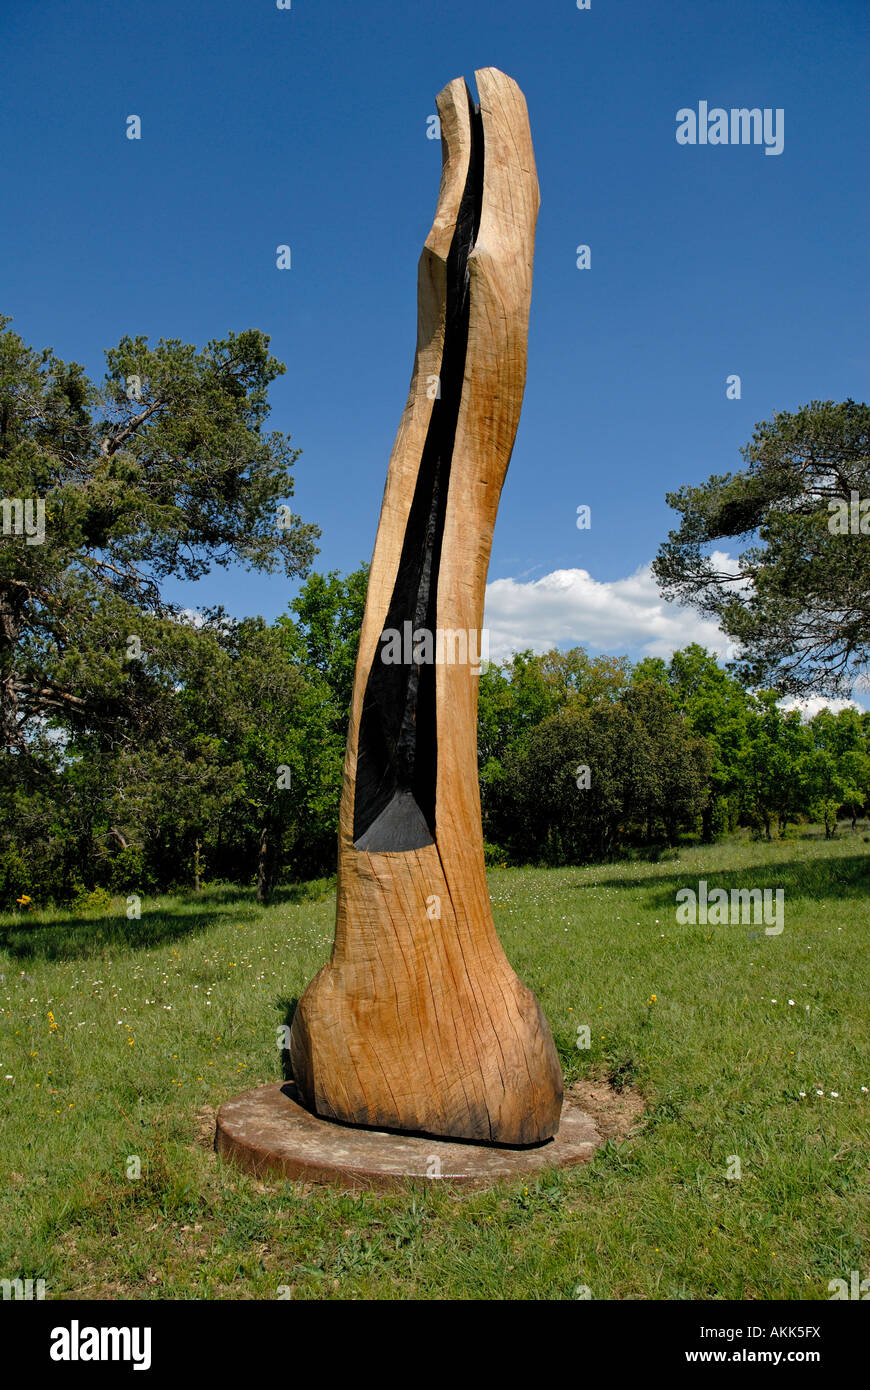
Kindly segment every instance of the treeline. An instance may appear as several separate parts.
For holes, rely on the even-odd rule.
[[[518,655],[504,668],[492,668],[481,677],[479,748],[484,828],[492,853],[511,860],[563,864],[603,858],[631,845],[674,844],[682,833],[710,841],[743,826],[769,839],[797,821],[819,821],[833,837],[839,816],[848,816],[854,826],[870,800],[870,715],[848,707],[836,715],[826,708],[807,722],[796,709],[785,713],[774,691],[750,692],[699,645],[691,645],[670,660],[646,659],[633,666],[627,659],[589,658],[583,650]]]
[[[234,622],[219,608],[194,621],[138,619],[134,653],[117,656],[117,679],[125,685],[125,720],[80,731],[70,719],[49,719],[24,753],[7,753],[0,791],[0,904],[6,908],[25,892],[34,901],[74,901],[95,890],[142,893],[217,879],[256,884],[261,901],[268,898],[282,871],[304,880],[335,871],[337,820],[353,669],[365,598],[366,572],[347,578],[312,576],[289,613],[270,626],[258,618]]]
[[[144,893],[216,879],[255,884],[265,900],[281,875],[302,879],[332,874],[349,704],[367,574],[311,576],[319,530],[291,508],[298,451],[286,434],[268,428],[270,386],[286,370],[254,328],[196,347],[177,340],[126,336],[107,352],[103,381],[91,380],[82,366],[26,344],[0,313],[0,905],[75,901],[109,892]],[[669,496],[683,520],[660,550],[655,571],[668,593],[716,618],[740,647],[742,683],[695,646],[668,662],[591,659],[581,650],[521,655],[481,676],[479,752],[482,811],[490,859],[559,864],[612,855],[636,844],[671,843],[687,833],[710,839],[742,825],[770,837],[800,818],[817,820],[831,836],[844,813],[855,823],[870,798],[868,714],[823,712],[809,722],[782,711],[769,687],[796,692],[848,688],[870,653],[869,550],[862,524],[853,535],[831,525],[831,508],[864,516],[855,498],[870,485],[870,406],[820,401],[760,425],[744,453],[748,468]],[[245,568],[306,583],[286,614],[275,622],[233,620],[220,609],[187,618],[169,598],[217,567]],[[742,552],[740,578],[717,571],[704,546],[756,532],[766,541]]]
[[[304,879],[333,873],[347,718],[367,577],[364,567],[347,577],[312,575],[286,614],[270,626],[260,619],[233,621],[219,608],[197,620],[141,619],[136,641],[117,656],[117,674],[136,713],[122,725],[78,730],[69,717],[48,718],[24,755],[9,754],[0,797],[0,903],[7,908],[26,893],[34,902],[73,902],[95,892],[146,893],[218,879],[255,884],[266,900],[280,877]],[[491,862],[577,863],[612,856],[634,845],[674,844],[682,834],[714,839],[742,825],[770,838],[798,820],[818,820],[832,836],[840,816],[859,817],[870,799],[870,713],[823,711],[807,722],[781,709],[773,692],[750,693],[703,649],[692,645],[669,661],[591,658],[582,650],[519,655],[482,673],[479,690],[479,768],[484,831]]]

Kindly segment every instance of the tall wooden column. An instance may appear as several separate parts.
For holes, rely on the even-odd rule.
[[[355,678],[340,814],[337,922],[332,957],[306,990],[293,1021],[290,1047],[293,1072],[302,1101],[320,1115],[356,1124],[515,1145],[549,1139],[558,1128],[562,1097],[561,1071],[550,1031],[535,998],[512,971],[494,930],[484,867],[476,748],[478,656],[487,569],[498,502],[517,428],[525,380],[534,237],[539,193],[525,101],[514,81],[491,67],[475,73],[481,105],[475,108],[463,79],[452,81],[437,98],[443,145],[442,181],[435,219],[419,264],[417,350],[410,392],[391,457],[372,563]],[[398,660],[396,633],[407,657],[410,639],[416,660]]]

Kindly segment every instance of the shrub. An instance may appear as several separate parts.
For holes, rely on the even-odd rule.
[[[112,901],[111,896],[105,888],[99,886],[90,891],[81,885],[77,885],[77,890],[71,904],[73,910],[82,914],[105,914],[110,910]]]

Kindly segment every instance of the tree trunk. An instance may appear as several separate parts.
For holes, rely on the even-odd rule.
[[[275,816],[274,798],[271,794],[264,813],[259,839],[257,869],[257,902],[264,906],[271,900],[280,870],[280,847],[281,827],[280,818]]]
[[[0,587],[0,754],[8,752],[12,748],[21,749],[25,744],[17,728],[18,708],[18,695],[16,681],[16,652],[24,610],[26,590],[2,583]]]
[[[256,897],[259,904],[264,905],[268,902],[270,894],[270,871],[269,864],[271,853],[270,828],[268,822],[264,822],[260,831],[257,867],[257,888]]]

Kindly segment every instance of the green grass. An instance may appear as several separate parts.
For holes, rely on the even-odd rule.
[[[844,832],[831,843],[809,835],[767,845],[744,840],[679,851],[679,857],[563,870],[492,870],[490,880],[496,924],[513,966],[537,994],[551,1023],[568,1080],[601,1076],[638,1089],[648,1104],[645,1118],[625,1143],[603,1148],[588,1166],[468,1196],[422,1184],[404,1193],[352,1195],[280,1181],[260,1182],[219,1161],[211,1150],[214,1110],[226,1097],[282,1076],[276,1033],[331,945],[334,900],[327,884],[286,891],[265,911],[246,892],[215,886],[200,895],[144,900],[140,921],[126,921],[123,901],[98,920],[56,912],[0,917],[0,1278],[45,1278],[49,1297],[156,1298],[274,1298],[282,1285],[296,1298],[570,1299],[583,1283],[596,1299],[826,1299],[830,1279],[868,1272],[870,1158],[870,853],[862,836]],[[776,938],[744,926],[677,926],[674,892],[701,879],[712,886],[785,888],[785,930]],[[579,1052],[575,1042],[581,1024],[591,1025],[592,1047]],[[741,1180],[726,1176],[732,1154],[742,1162]],[[126,1176],[130,1155],[142,1160],[139,1179]]]

